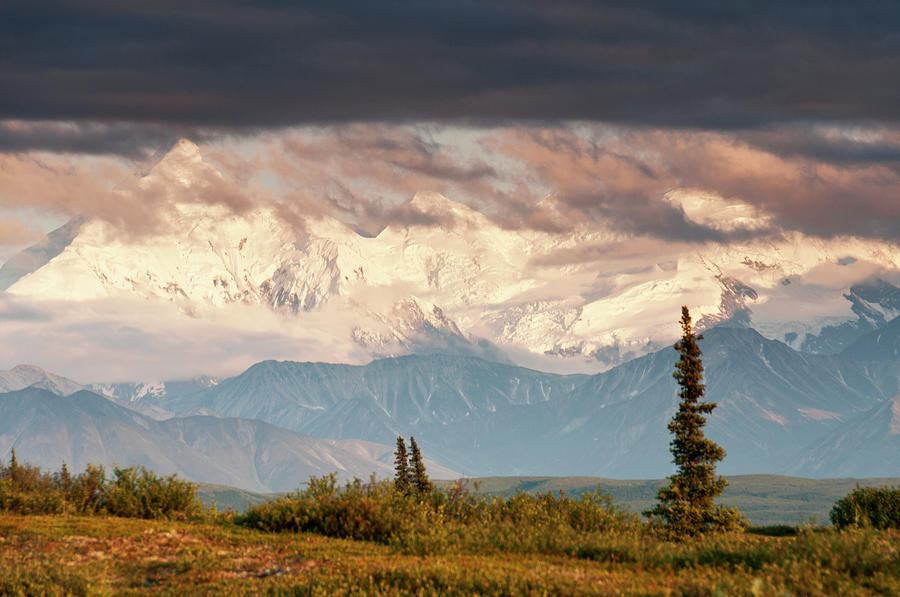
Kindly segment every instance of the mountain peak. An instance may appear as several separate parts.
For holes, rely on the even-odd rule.
[[[26,374],[34,374],[47,375],[47,371],[35,365],[25,364],[20,364],[13,367],[11,371],[21,375]]]
[[[19,390],[31,386],[37,386],[43,389],[48,390],[58,395],[68,395],[83,388],[83,386],[69,379],[56,375],[37,366],[25,364],[20,364],[8,371],[0,371],[0,391],[8,391]]]
[[[452,210],[457,207],[462,207],[459,203],[451,200],[445,196],[439,193],[430,191],[417,191],[409,203],[410,206],[414,207],[420,211],[427,212],[438,210],[443,211],[448,210]]]
[[[180,138],[170,149],[163,158],[163,160],[170,158],[186,159],[192,161],[198,161],[202,159],[200,148],[193,142],[186,138]]]
[[[203,163],[202,155],[199,147],[187,138],[181,138],[151,167],[143,172],[143,176],[151,176],[155,173],[165,173],[179,181],[184,182],[193,177],[189,174],[198,165]]]
[[[478,211],[466,204],[452,200],[440,193],[429,191],[418,191],[406,205],[413,211],[436,219],[446,225],[453,224],[462,224],[469,227],[474,226],[479,227],[489,225],[489,219]]]

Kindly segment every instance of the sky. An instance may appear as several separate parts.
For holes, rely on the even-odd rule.
[[[284,214],[329,214],[373,235],[391,223],[428,222],[405,203],[419,190],[437,191],[480,210],[505,229],[566,232],[586,223],[610,226],[664,252],[669,245],[779,238],[793,231],[824,240],[845,236],[894,242],[900,240],[900,7],[893,1],[598,1],[310,2],[7,0],[0,13],[0,261],[74,215],[103,218],[140,234],[153,229],[165,197],[146,195],[125,200],[113,190],[150,164],[183,136],[195,141],[230,181],[199,200],[245,211],[262,202],[276,202]],[[747,216],[726,227],[691,216],[674,196],[686,192],[741,206]],[[562,260],[597,259],[596,250],[588,247],[555,257]],[[551,214],[542,200],[550,195],[556,207]]]

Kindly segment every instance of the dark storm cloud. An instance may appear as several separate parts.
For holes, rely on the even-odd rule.
[[[764,130],[744,131],[739,134],[740,138],[751,145],[785,158],[806,158],[823,163],[848,166],[871,164],[883,164],[900,170],[900,137],[895,130],[887,131],[859,131],[856,137],[828,132],[812,126],[788,126],[773,130]]]
[[[737,128],[791,121],[897,121],[900,113],[900,8],[896,2],[709,2],[553,2],[289,2],[173,1],[121,3],[108,0],[29,1],[6,2],[0,14],[0,75],[0,117],[31,120],[113,120],[238,127],[322,122],[461,119],[468,121],[585,119],[653,126]]]
[[[203,142],[216,134],[212,132],[200,130],[195,127],[177,127],[147,123],[105,122],[74,122],[28,121],[16,120],[12,121],[0,121],[0,150],[9,152],[30,151],[34,150],[56,152],[90,154],[113,154],[135,159],[147,158],[169,149],[179,138],[188,137],[197,142]]]

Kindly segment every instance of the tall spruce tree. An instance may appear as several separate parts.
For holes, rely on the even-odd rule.
[[[410,451],[411,485],[413,490],[416,494],[421,496],[429,493],[433,490],[434,486],[427,476],[425,467],[420,450],[413,436],[410,437]]]
[[[411,472],[409,466],[409,457],[403,436],[398,436],[397,441],[397,446],[394,455],[395,472],[394,483],[395,489],[407,496],[410,492],[410,488]]]
[[[706,416],[716,407],[716,403],[702,402],[705,390],[700,348],[696,342],[703,337],[693,334],[689,309],[683,305],[681,319],[682,337],[674,346],[680,356],[673,375],[680,386],[678,410],[667,429],[675,436],[669,446],[678,472],[669,477],[669,484],[658,491],[659,504],[643,513],[664,526],[676,536],[693,535],[710,530],[728,530],[745,526],[745,521],[737,508],[728,509],[714,504],[714,498],[722,493],[727,484],[726,479],[716,475],[716,463],[724,459],[725,453],[722,447],[705,437],[702,429],[706,423]]]

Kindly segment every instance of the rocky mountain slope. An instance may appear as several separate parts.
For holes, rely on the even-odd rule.
[[[792,470],[797,474],[807,476],[848,476],[859,477],[877,471],[879,475],[900,475],[900,395],[878,404],[868,411],[847,421],[815,442],[802,452]]]
[[[374,472],[382,478],[392,476],[392,446],[356,440],[337,441],[317,439],[253,420],[196,416],[157,421],[116,404],[96,394],[83,390],[64,397],[39,388],[29,388],[0,395],[0,450],[6,456],[15,447],[19,459],[55,470],[64,462],[75,472],[89,463],[126,466],[144,465],[161,474],[176,473],[192,480],[236,486],[255,491],[275,492],[295,489],[310,476],[336,472],[340,478],[367,478]],[[454,472],[427,460],[432,476],[450,478],[456,476]]]
[[[662,477],[672,472],[666,426],[677,405],[677,386],[672,376],[675,351],[669,347],[593,376],[549,374],[468,357],[440,356],[411,356],[376,361],[364,367],[317,363],[261,362],[238,376],[187,396],[146,396],[143,400],[175,413],[206,412],[263,420],[317,437],[358,438],[389,444],[398,434],[416,436],[432,458],[464,474],[587,474],[626,478]],[[893,361],[870,362],[797,352],[781,342],[766,339],[752,329],[719,327],[707,331],[702,342],[708,398],[719,405],[708,423],[708,435],[727,449],[728,455],[721,468],[729,475],[793,471],[807,448],[855,418],[880,407],[900,390],[900,363]],[[821,476],[853,474],[846,467],[838,469],[826,464],[809,473]],[[889,471],[867,470],[866,475],[893,474]]]
[[[861,360],[900,360],[900,317],[896,317],[882,326],[862,335],[842,351],[843,357]]]

